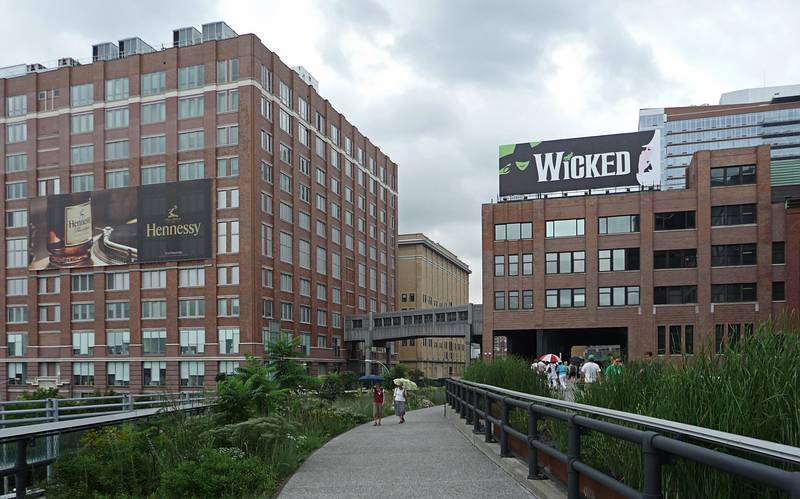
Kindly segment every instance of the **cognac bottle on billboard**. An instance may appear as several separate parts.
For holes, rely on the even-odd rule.
[[[56,196],[47,200],[47,247],[50,257],[50,264],[61,267],[75,266],[90,259],[93,240],[93,232],[91,202],[91,192],[82,192]]]

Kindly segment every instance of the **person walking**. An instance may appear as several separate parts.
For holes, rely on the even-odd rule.
[[[598,364],[594,362],[594,355],[589,355],[586,362],[584,363],[580,371],[585,383],[590,384],[598,381],[599,377],[601,373],[601,370]]]
[[[561,391],[566,390],[567,387],[566,382],[567,374],[567,370],[566,361],[557,363],[557,368],[558,380]]]
[[[613,361],[605,370],[605,376],[608,381],[613,381],[617,380],[622,373],[623,368],[621,358],[617,357],[613,359]]]
[[[373,418],[374,422],[373,426],[380,426],[383,413],[384,399],[384,391],[382,385],[379,383],[375,383],[373,389]]]
[[[549,384],[551,388],[558,388],[558,376],[557,363],[551,362],[547,364],[547,373]]]
[[[406,390],[403,385],[399,385],[394,389],[393,394],[395,413],[400,419],[399,424],[403,424],[404,422],[405,409],[406,397]]]
[[[568,369],[568,379],[573,382],[577,380],[578,374],[578,366],[573,362],[571,360]]]

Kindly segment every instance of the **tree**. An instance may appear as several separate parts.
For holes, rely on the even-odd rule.
[[[217,392],[220,403],[216,405],[222,419],[226,422],[242,421],[253,416],[265,416],[274,411],[285,398],[288,391],[282,387],[275,373],[275,367],[266,365],[257,358],[250,356],[245,364],[239,367],[236,374],[226,376],[217,386]]]
[[[267,365],[274,369],[274,375],[278,382],[281,388],[292,389],[297,389],[305,384],[307,376],[304,366],[297,362],[295,359],[303,355],[295,351],[300,344],[300,337],[295,337],[290,340],[279,340],[273,343],[268,344],[267,349],[268,351],[265,357]]]

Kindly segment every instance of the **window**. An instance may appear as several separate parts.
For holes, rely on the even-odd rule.
[[[239,141],[239,129],[238,125],[229,125],[231,126],[217,127],[217,146],[222,146],[237,145]]]
[[[106,109],[106,119],[105,128],[108,129],[124,128],[129,126],[129,110],[127,106],[122,108]]]
[[[226,375],[230,376],[235,375],[240,365],[239,361],[220,361],[218,365],[218,373],[221,375]]]
[[[85,164],[93,162],[94,150],[94,146],[90,144],[86,145],[80,145],[72,146],[70,152],[71,152],[70,163],[72,165]]]
[[[166,383],[166,362],[162,361],[147,361],[143,363],[143,386],[164,386]]]
[[[72,293],[84,293],[90,291],[94,291],[94,276],[91,274],[72,274]]]
[[[124,187],[129,185],[129,170],[118,170],[116,171],[111,171],[106,173],[106,188],[109,189]]]
[[[105,146],[105,159],[109,161],[124,159],[127,159],[129,156],[129,140],[121,140],[119,141],[107,142]]]
[[[291,116],[285,110],[281,109],[279,113],[279,126],[282,131],[289,135],[292,135],[292,123]]]
[[[292,193],[292,177],[281,171],[279,181],[279,186],[281,190],[290,194]]]
[[[164,354],[166,350],[166,330],[162,329],[146,329],[142,331],[143,353],[146,354]]]
[[[105,275],[105,287],[107,291],[129,290],[130,284],[130,276],[129,272],[112,272]]]
[[[505,308],[505,292],[503,291],[495,291],[494,295],[495,297],[495,304],[494,306],[495,310],[504,310]]]
[[[327,311],[318,308],[317,313],[317,325],[323,327],[327,327]]]
[[[495,227],[495,240],[509,240],[532,239],[532,222],[524,222],[522,223],[496,224]]]
[[[515,276],[519,275],[519,255],[508,255],[508,276]]]
[[[141,105],[141,125],[165,122],[166,116],[166,105],[164,101],[152,103],[144,104]]]
[[[774,281],[772,284],[772,301],[785,301],[785,281]]]
[[[178,73],[179,78],[178,83],[179,89],[185,89],[196,88],[204,85],[204,66],[202,65],[197,65],[179,68]]]
[[[141,271],[142,289],[162,289],[166,287],[166,270],[153,270],[149,271]]]
[[[584,219],[564,219],[562,220],[552,220],[546,221],[546,238],[561,237],[584,236],[585,224]]]
[[[324,275],[327,273],[326,258],[326,251],[324,247],[317,246],[316,251],[316,269],[317,273]],[[374,290],[374,285],[372,289]],[[374,273],[374,270],[371,271]]]
[[[60,194],[60,180],[57,176],[53,178],[40,178],[37,182],[37,196],[44,196],[56,194]]]
[[[272,121],[272,102],[268,99],[266,97],[262,96],[260,100],[260,112],[262,117],[269,121]]]
[[[92,331],[75,331],[72,335],[72,351],[73,355],[94,355],[95,339],[95,333]]]
[[[685,354],[693,354],[693,337],[694,325],[685,325],[684,328],[684,336],[685,340],[684,344],[685,348]]]
[[[622,286],[618,287],[600,287],[598,291],[598,303],[600,307],[613,306],[639,305],[640,301],[640,291],[639,286]]]
[[[716,187],[736,185],[752,184],[756,184],[756,165],[741,165],[739,166],[732,166],[711,168],[710,176],[711,180],[711,187]]]
[[[658,250],[654,251],[654,269],[660,269],[696,268],[697,262],[696,253],[696,249],[678,249],[676,250]]]
[[[27,210],[10,210],[6,212],[6,228],[10,229],[13,228],[22,228],[27,227],[28,214]]]
[[[23,171],[27,170],[28,162],[26,153],[20,153],[14,154],[6,155],[5,160],[5,172],[8,173]]]
[[[284,82],[281,79],[279,82],[279,100],[286,106],[290,108],[292,107],[292,91],[290,87]]]
[[[550,274],[559,273],[581,273],[585,272],[585,251],[577,251],[573,252],[546,253],[546,273]]]
[[[90,386],[94,385],[94,364],[91,362],[72,362],[73,382],[74,385]]]
[[[25,356],[27,352],[27,333],[18,333],[10,332],[7,333],[8,351],[8,356],[15,357]]]
[[[292,206],[284,202],[279,202],[279,215],[280,219],[288,223],[293,223],[293,211]]]
[[[508,310],[514,310],[519,309],[519,291],[508,291]]]
[[[72,303],[72,321],[78,322],[79,321],[91,321],[95,319],[95,303]]]
[[[27,111],[27,95],[21,95],[6,97],[6,116],[10,117],[26,115]]]
[[[106,362],[107,380],[107,386],[129,386],[130,382],[129,362]]]
[[[142,96],[147,96],[159,94],[165,92],[166,88],[166,72],[164,71],[141,74],[141,89],[140,91]]]
[[[220,317],[238,317],[240,312],[239,301],[238,295],[233,297],[219,297],[217,301],[217,315]]]
[[[585,307],[585,288],[566,288],[564,289],[546,289],[546,308],[562,308]]]
[[[46,294],[55,294],[60,292],[60,276],[56,275],[54,276],[41,276],[37,278],[37,293],[41,295]]]
[[[26,296],[28,293],[28,282],[26,277],[18,277],[14,278],[6,278],[6,292],[7,296]],[[40,277],[39,279],[44,279]]]
[[[179,167],[178,176],[179,181],[194,180],[204,178],[204,161],[195,161],[193,162],[181,163],[177,166]]]
[[[178,99],[178,119],[184,119],[198,117],[202,117],[204,113],[204,96],[195,96]]]
[[[219,286],[238,285],[239,283],[239,265],[230,265],[228,266],[219,266],[217,270],[217,283]]]
[[[533,290],[522,290],[522,309],[533,309]]]
[[[670,325],[669,328],[669,335],[670,355],[678,355],[682,353],[681,342],[681,325]]]
[[[785,242],[780,241],[778,242],[772,242],[772,264],[785,264]]]
[[[129,351],[130,337],[130,332],[127,330],[122,330],[118,331],[107,331],[106,336],[107,350],[109,355],[128,355]]]
[[[142,319],[166,319],[166,300],[147,300],[142,302]]]
[[[181,355],[194,355],[204,353],[205,339],[205,330],[202,328],[180,328],[180,351]]]
[[[298,113],[305,122],[309,121],[309,107],[307,102],[300,96],[298,99]],[[280,90],[283,92],[283,89]],[[280,99],[283,101],[283,98]],[[288,86],[287,89],[288,91]]]
[[[7,313],[6,322],[11,324],[16,323],[27,323],[27,305],[10,305],[6,307]]]
[[[753,265],[757,264],[756,257],[756,243],[750,243],[748,244],[712,245],[711,250],[711,263],[712,267],[724,266]]]
[[[279,148],[279,154],[281,161],[290,165],[292,164],[292,149],[288,146],[286,144],[280,143]]]
[[[7,144],[23,142],[27,140],[27,123],[19,123],[17,124],[7,124],[6,128],[7,132]]]
[[[110,321],[115,320],[128,320],[130,317],[130,303],[126,300],[124,301],[120,301],[106,302],[106,320]]]
[[[26,384],[27,378],[27,367],[25,363],[19,362],[12,362],[7,364],[8,368],[8,385],[22,385]]]
[[[599,271],[603,272],[614,271],[622,271],[639,270],[640,266],[639,252],[639,248],[631,248],[625,249],[599,250],[598,254],[599,264]]]
[[[711,299],[712,303],[743,302],[752,302],[757,301],[757,289],[755,283],[745,283],[741,284],[738,283],[734,284],[714,284],[711,288]]]
[[[496,255],[494,258],[494,265],[495,271],[494,273],[495,277],[503,277],[505,274],[505,255]]]
[[[202,387],[204,384],[204,371],[205,363],[201,361],[184,361],[179,363],[180,365],[180,385],[186,387]]]
[[[141,172],[141,181],[142,185],[148,185],[162,183],[166,182],[166,169],[165,165],[142,167]]]
[[[740,205],[715,206],[711,208],[711,226],[739,225],[744,224],[755,224],[757,220],[756,209],[756,204],[744,204]]]
[[[299,282],[299,293],[301,296],[310,297],[311,295],[311,284],[310,280],[301,278]]]
[[[273,139],[272,135],[265,131],[261,129],[260,136],[260,144],[262,149],[272,154],[273,148]]]
[[[178,137],[178,151],[184,151],[202,149],[204,146],[204,131],[202,130],[179,132]]]
[[[201,297],[194,297],[192,298],[182,298],[178,300],[179,308],[178,318],[201,318],[205,316],[205,299]]]
[[[26,237],[21,239],[6,239],[6,255],[7,259],[6,264],[7,268],[15,268],[26,267],[28,263],[28,245]]]
[[[179,287],[205,287],[205,268],[181,268],[179,271]]]
[[[229,90],[227,91],[217,92],[217,113],[237,112],[239,108],[239,90]]]
[[[291,234],[284,232],[280,232],[279,241],[280,245],[279,252],[279,257],[281,261],[291,264],[292,262],[292,251],[293,243]]]
[[[217,221],[217,254],[239,253],[239,220],[233,220],[231,221]]]
[[[219,189],[217,192],[217,209],[239,208],[239,188],[230,188],[228,189]]]
[[[654,288],[654,305],[677,304],[693,304],[697,303],[697,285],[680,285],[678,286],[658,286]]]
[[[261,223],[261,254],[265,256],[272,257],[273,253],[273,229],[271,226]]]
[[[166,139],[165,135],[157,135],[159,136],[143,137],[141,140],[140,154],[143,156],[147,156],[160,154],[164,154],[166,151]]]
[[[93,103],[93,83],[87,83],[89,84],[75,85],[71,87],[71,107],[79,107],[89,105]]]
[[[6,182],[6,199],[8,200],[25,199],[27,196],[27,181],[21,181],[19,182]]]
[[[217,158],[217,177],[233,177],[239,175],[239,157],[230,157],[228,158]]]
[[[608,234],[631,233],[639,232],[640,228],[640,219],[639,215],[622,215],[624,216],[599,217],[599,234]]]
[[[106,80],[105,84],[106,92],[106,101],[113,101],[127,99],[129,95],[129,79],[126,77],[110,80]]]
[[[674,230],[695,229],[695,211],[681,211],[677,212],[655,213],[655,230]]]
[[[310,269],[311,267],[310,258],[311,260],[311,251],[309,242],[301,239],[298,244],[299,252],[299,264],[301,268]]]
[[[94,131],[94,119],[93,121],[94,114],[90,112],[91,113],[85,113],[73,115],[71,117],[71,133],[74,134],[90,133]]]
[[[301,304],[299,308],[300,312],[300,317],[299,322],[305,324],[311,324],[311,307],[302,305]]]

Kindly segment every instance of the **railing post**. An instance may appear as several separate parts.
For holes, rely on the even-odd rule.
[[[662,454],[658,450],[654,448],[652,441],[658,434],[654,432],[645,432],[641,445],[644,462],[644,489],[642,497],[648,499],[662,499]]]
[[[492,423],[490,419],[490,402],[491,398],[488,390],[484,391],[485,400],[485,423],[484,428],[485,438],[485,442],[489,443],[493,441],[492,428]]]
[[[507,428],[509,424],[509,407],[506,396],[501,399],[501,415],[502,413],[500,432],[500,457],[510,457],[511,455],[508,448],[508,433]]]
[[[473,434],[477,434],[480,433],[480,417],[478,413],[479,407],[479,394],[478,389],[474,389],[473,394]]]
[[[474,389],[470,387],[466,387],[466,400],[467,404],[466,419],[466,424],[472,424],[475,416],[474,409]]]
[[[531,443],[538,440],[538,416],[534,409],[534,405],[532,402],[528,407],[528,479],[533,480],[537,480],[546,478],[539,472],[538,459],[538,449]]]
[[[575,422],[576,415],[572,414],[568,420],[568,450],[567,455],[568,459],[567,468],[567,494],[568,499],[580,499],[579,473],[574,467],[574,462],[580,460],[580,428]]]
[[[462,419],[466,419],[467,411],[466,403],[467,391],[466,387],[462,385],[461,395],[460,412],[460,418]]]
[[[22,498],[26,497],[26,490],[28,482],[28,472],[27,453],[28,439],[16,440],[15,478],[16,498]]]

